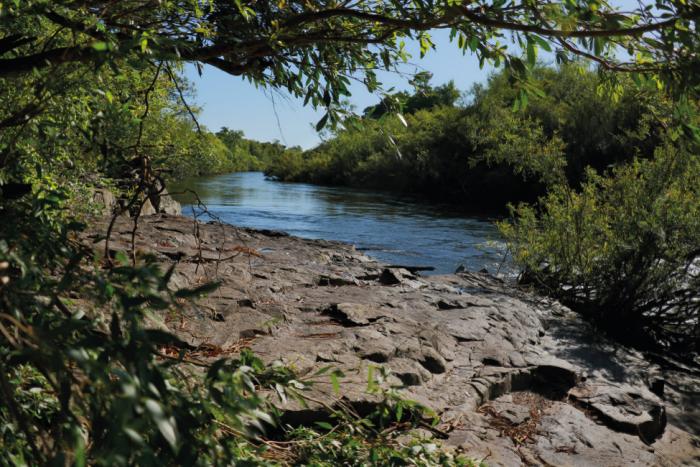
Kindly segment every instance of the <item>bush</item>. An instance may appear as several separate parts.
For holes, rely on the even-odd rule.
[[[623,340],[648,347],[659,345],[678,352],[697,351],[700,334],[700,159],[695,148],[666,144],[656,150],[653,159],[637,159],[602,176],[589,168],[580,192],[564,184],[555,185],[541,201],[539,209],[522,205],[514,210],[513,223],[500,223],[501,230],[507,239],[516,261],[524,268],[523,281],[561,300]]]
[[[66,215],[66,195],[59,191],[40,191],[24,200],[3,203],[0,216],[14,221],[0,223],[0,276],[5,276],[0,287],[0,391],[2,402],[0,409],[0,463],[7,465],[164,465],[211,465],[236,456],[245,446],[245,436],[255,433],[260,420],[270,420],[268,404],[252,390],[253,380],[286,383],[290,373],[273,372],[251,361],[252,356],[243,355],[236,361],[212,366],[201,384],[192,385],[195,375],[160,356],[160,347],[178,342],[173,336],[145,327],[144,319],[149,311],[176,307],[175,298],[195,295],[191,291],[172,292],[167,288],[168,276],[148,260],[132,266],[125,256],[117,257],[115,267],[103,269],[93,258],[93,252],[74,238],[82,227]],[[221,422],[241,432],[240,438],[223,438],[218,434]]]

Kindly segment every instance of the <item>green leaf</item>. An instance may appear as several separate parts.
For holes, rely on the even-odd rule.
[[[528,103],[528,94],[526,90],[522,89],[520,93],[520,109],[523,110],[527,107]]]
[[[368,378],[367,388],[367,392],[371,393],[375,391],[377,387],[377,385],[374,374],[375,368],[373,365],[369,365],[368,368],[368,373],[367,380]]]
[[[175,426],[174,419],[169,419],[161,418],[156,420],[157,427],[161,433],[173,450],[176,450],[177,444],[177,436]]]
[[[177,436],[174,418],[167,418],[160,403],[152,399],[146,399],[144,404],[146,409],[150,414],[157,427],[161,434],[172,448],[176,451],[177,440]]]
[[[336,372],[334,372],[330,374],[330,377],[334,393],[339,395],[340,393],[340,387],[338,375]]]
[[[74,429],[75,444],[74,459],[74,467],[83,467],[87,465],[86,458],[85,442],[80,429],[76,426]]]
[[[551,52],[552,50],[550,43],[546,40],[539,36],[531,36],[544,51]]]
[[[124,427],[123,430],[125,433],[131,440],[140,445],[144,444],[144,438],[137,432],[133,429],[128,427]]]
[[[527,47],[527,59],[530,66],[534,66],[536,65],[537,57],[537,48],[532,40],[528,40]]]
[[[322,421],[318,421],[314,423],[319,427],[325,430],[329,431],[333,429],[333,425],[330,424],[330,423]]]
[[[321,131],[325,126],[327,122],[329,117],[329,113],[326,113],[319,121],[316,125],[316,131]]]
[[[520,102],[520,97],[518,96],[516,96],[513,102],[512,111],[514,112],[518,112],[516,111],[520,110],[521,103]]]
[[[400,113],[398,113],[396,114],[398,118],[405,127],[408,127],[408,124],[406,120],[402,114]]]
[[[332,367],[333,366],[325,366],[321,368],[314,373],[313,376],[319,376],[324,374],[329,371]]]
[[[126,253],[125,252],[120,250],[115,253],[115,261],[117,264],[124,265],[129,264],[129,259]]]

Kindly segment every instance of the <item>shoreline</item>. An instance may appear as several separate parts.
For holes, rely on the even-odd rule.
[[[266,180],[260,172],[230,174],[218,177],[186,181],[172,189],[190,188],[200,193],[202,200],[217,220],[254,228],[289,229],[291,234],[306,238],[329,239],[353,243],[374,257],[390,264],[417,266],[431,266],[437,269],[427,274],[453,273],[461,265],[468,265],[475,270],[486,268],[494,274],[501,267],[511,273],[515,268],[507,258],[503,266],[506,248],[493,218],[471,217],[437,204],[417,203],[412,200],[372,191],[320,187],[315,185],[274,183]],[[199,203],[187,204],[191,199],[180,197],[179,201],[184,202],[183,213],[204,220],[210,220]]]
[[[155,317],[157,325],[172,332],[193,348],[217,348],[221,357],[246,345],[267,362],[281,361],[301,374],[310,374],[329,364],[343,371],[340,395],[334,393],[331,383],[313,387],[312,397],[332,407],[342,400],[357,408],[377,403],[366,391],[369,367],[381,367],[392,371],[387,382],[401,388],[400,393],[435,410],[441,417],[442,443],[475,458],[487,458],[488,465],[517,465],[525,463],[612,465],[676,465],[700,462],[697,396],[682,389],[698,387],[699,375],[686,374],[646,360],[642,354],[601,338],[579,317],[557,302],[524,292],[485,274],[473,273],[421,276],[401,268],[390,268],[341,242],[297,238],[282,232],[257,230],[213,223],[195,225],[192,218],[160,214],[140,217],[135,243],[138,254],[154,254],[165,268],[177,262],[170,286],[177,288],[190,287],[217,279],[222,285],[208,296],[184,307],[180,315]],[[322,403],[305,408],[291,401],[281,407],[289,424],[306,424],[323,415]],[[131,247],[131,220],[117,219],[109,250],[126,251]],[[513,436],[518,433],[527,437],[520,445]],[[103,230],[103,220],[93,230]]]

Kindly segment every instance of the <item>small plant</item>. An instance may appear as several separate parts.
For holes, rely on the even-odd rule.
[[[439,432],[435,427],[438,420],[436,414],[427,408],[413,401],[402,398],[395,388],[387,387],[385,383],[389,373],[385,367],[369,367],[367,392],[379,396],[379,402],[366,414],[360,416],[352,406],[345,406],[332,412],[328,421],[317,421],[315,427],[299,427],[291,429],[286,433],[284,445],[290,446],[289,456],[295,464],[318,466],[358,466],[374,465],[407,466],[478,466],[471,460],[441,448],[434,440],[422,438],[410,431],[421,428]]]

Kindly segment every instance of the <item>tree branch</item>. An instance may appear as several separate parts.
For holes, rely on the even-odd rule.
[[[264,30],[258,39],[246,42],[225,39],[221,42],[203,46],[202,39],[195,34],[178,44],[173,36],[177,34],[161,30],[157,40],[152,41],[151,51],[156,60],[171,60],[176,59],[206,63],[234,75],[239,75],[266,67],[265,62],[254,59],[274,56],[281,47],[313,47],[323,42],[343,42],[357,44],[381,43],[397,32],[422,31],[438,28],[473,25],[479,25],[487,28],[536,34],[555,39],[636,36],[673,27],[679,19],[691,20],[700,17],[700,9],[694,9],[662,21],[632,27],[611,29],[577,29],[572,31],[551,28],[541,24],[532,24],[491,17],[485,12],[479,12],[464,5],[446,8],[432,17],[419,17],[423,13],[416,11],[415,16],[393,16],[389,13],[377,13],[344,7],[301,13],[283,22],[277,33],[268,38]],[[61,47],[8,59],[0,59],[0,77],[16,76],[37,69],[73,62],[84,62],[99,58],[96,51],[89,45],[84,44],[70,47]],[[94,39],[105,40],[107,36],[98,30],[49,10],[42,15],[56,23],[73,31],[87,35]],[[355,34],[324,34],[337,30],[337,24],[326,23],[335,18],[357,19],[360,25],[367,25],[367,30]],[[598,62],[610,69],[628,69],[611,63],[595,55],[580,50],[568,44],[564,46],[572,52]],[[35,39],[10,36],[0,40],[0,50],[17,47]],[[122,45],[123,49],[116,48],[116,53],[125,54],[136,49],[129,35],[117,34],[114,38]],[[327,27],[320,30],[309,26],[322,23]],[[281,46],[274,45],[273,40],[281,40]],[[528,12],[522,8],[520,14],[524,15]],[[227,55],[239,58],[232,61]],[[652,68],[657,71],[661,65]]]
[[[21,46],[32,42],[36,40],[37,38],[33,36],[29,37],[22,37],[22,35],[14,34],[0,39],[0,55],[2,55],[17,48]]]
[[[578,38],[607,37],[632,36],[639,35],[647,32],[656,31],[674,26],[679,19],[697,19],[700,15],[700,11],[694,12],[686,17],[673,17],[667,20],[636,27],[612,29],[572,30],[571,31],[556,29],[552,29],[534,25],[528,25],[491,18],[487,16],[478,14],[467,8],[461,8],[465,17],[478,24],[494,28],[504,29],[514,31],[533,33],[549,37]]]
[[[75,46],[69,47],[61,47],[41,52],[9,59],[0,59],[0,77],[10,77],[17,76],[28,73],[36,69],[40,69],[50,66],[73,62],[87,62],[95,57],[95,51],[91,47]]]

